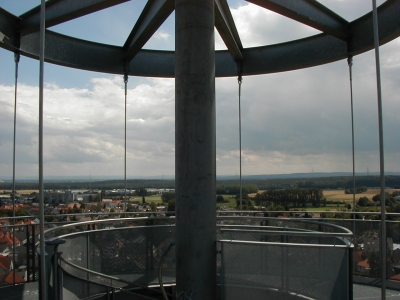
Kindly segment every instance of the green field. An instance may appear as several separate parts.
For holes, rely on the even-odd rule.
[[[221,195],[223,196],[225,201],[229,201],[230,202],[222,203],[216,203],[217,210],[218,208],[219,210],[221,206],[225,206],[231,208],[236,208],[237,206],[236,200],[234,195]]]
[[[153,202],[157,204],[161,204],[162,203],[161,196],[160,194],[157,195],[145,196],[145,202],[147,203],[151,203]],[[137,201],[142,202],[142,196],[135,196],[130,198],[130,201]]]

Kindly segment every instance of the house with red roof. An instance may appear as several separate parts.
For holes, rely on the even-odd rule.
[[[12,258],[8,256],[6,256],[0,255],[0,277],[2,277],[7,274],[11,271],[13,270],[13,265]]]
[[[20,283],[24,283],[25,281],[23,278],[16,273],[15,272],[15,277],[14,276],[14,271],[11,271],[0,279],[0,286],[5,285],[12,285],[14,282],[14,278],[15,278],[15,285],[16,284]]]
[[[21,244],[20,240],[12,235],[12,233],[6,232],[0,232],[0,244],[14,245],[13,244],[15,243],[16,246],[20,246]]]
[[[400,281],[400,274],[397,274],[392,276],[391,275],[390,280],[393,280]]]
[[[357,263],[357,271],[363,274],[369,274],[370,270],[371,270],[370,265],[368,261],[368,259],[364,259],[366,260],[363,260]]]

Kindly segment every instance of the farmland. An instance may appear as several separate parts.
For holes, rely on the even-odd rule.
[[[323,193],[327,201],[338,201],[352,204],[353,200],[353,194],[345,194],[344,190],[324,190]],[[376,194],[380,194],[380,189],[378,188],[370,188],[365,192],[357,194],[355,196],[356,201],[361,197],[366,197],[372,200],[372,197],[376,195]],[[386,189],[386,192],[391,193],[395,191],[397,191],[400,189]]]

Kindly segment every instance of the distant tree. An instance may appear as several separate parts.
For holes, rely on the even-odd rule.
[[[151,211],[157,211],[157,206],[155,202],[151,202],[150,207],[151,207]]]
[[[161,198],[161,199],[163,203],[167,203],[171,200],[175,200],[175,193],[171,192],[165,192],[167,193],[162,193]]]
[[[222,195],[218,195],[216,198],[216,202],[219,203],[223,203],[224,201],[224,197]]]
[[[388,206],[392,206],[396,204],[396,202],[392,194],[385,192],[385,205]],[[375,202],[380,203],[381,201],[380,194],[377,194],[371,199]]]
[[[93,199],[93,202],[101,202],[101,197],[102,199],[101,194],[102,193],[98,193],[98,195],[97,193]],[[90,199],[89,200],[90,202]]]
[[[175,199],[168,201],[168,206],[167,210],[170,211],[175,211]]]
[[[142,197],[142,203],[146,203],[144,194]]]
[[[219,194],[227,194],[225,187],[225,185],[217,185],[216,189],[216,193]]]
[[[391,206],[389,211],[388,212],[396,213],[400,213],[400,204],[394,204],[396,205]]]
[[[16,209],[15,215],[18,216],[29,216],[29,214],[26,210],[22,209],[18,209],[17,211]]]
[[[358,201],[357,200],[357,205],[362,206],[368,206],[372,203],[371,202],[368,197],[363,196],[365,197],[360,197]]]
[[[367,187],[366,186],[362,186],[360,187],[356,187],[355,190],[355,194],[357,194],[362,193],[367,191]],[[345,194],[353,194],[353,188],[349,188],[351,189],[345,189]]]
[[[249,198],[248,194],[244,193],[242,195],[242,199],[249,199]],[[240,198],[240,194],[238,194],[234,197],[237,199],[239,199]]]
[[[102,209],[102,207],[101,202],[98,202],[94,209],[96,212],[100,212]]]
[[[147,196],[147,192],[145,188],[143,187],[141,187],[137,189],[136,192],[137,196]]]
[[[378,253],[376,252],[371,252],[368,257],[368,262],[370,266],[370,275],[375,277],[378,276],[379,267],[380,263],[380,258]]]
[[[247,199],[243,198],[242,201],[242,210],[250,210],[254,209],[254,206],[251,200],[248,197]],[[237,204],[237,208],[240,208],[240,199],[238,199],[236,200]]]
[[[380,202],[380,194],[376,194],[376,195],[372,197],[372,200],[375,202]]]

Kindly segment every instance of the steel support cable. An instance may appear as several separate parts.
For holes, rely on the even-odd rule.
[[[125,212],[127,211],[126,184],[126,171],[127,157],[126,159],[127,140],[126,135],[127,137],[127,89],[128,77],[128,73],[127,68],[126,68],[124,76],[125,94],[125,102],[124,106],[125,110],[124,121],[124,194]]]
[[[376,0],[372,0],[373,12],[373,21],[374,41],[375,53],[376,71],[377,91],[378,113],[379,135],[380,168],[380,189],[381,211],[381,219],[380,242],[380,250],[381,258],[380,262],[381,268],[381,298],[386,300],[386,243],[385,202],[385,190],[384,155],[383,128],[382,111],[381,79],[380,72],[379,44],[378,23]]]
[[[12,198],[13,214],[13,227],[12,231],[13,239],[13,264],[15,268],[15,172],[15,166],[16,158],[15,160],[16,154],[15,155],[16,149],[16,121],[17,99],[17,92],[18,70],[18,65],[20,58],[20,54],[16,52],[14,53],[15,71],[15,85],[14,106],[14,122],[13,143],[13,169],[12,190],[13,194]],[[13,272],[13,285],[15,285],[15,272]]]
[[[352,170],[353,190],[353,212],[355,212],[355,195],[356,191],[355,190],[355,157],[354,136],[354,120],[353,99],[353,92],[352,75],[353,57],[349,55],[347,62],[348,62],[349,72],[350,91],[351,111],[351,118],[352,138]],[[355,234],[355,221],[353,221],[353,234]],[[355,214],[353,214],[353,219],[355,219]]]
[[[242,157],[242,152],[241,147],[242,149],[241,134],[241,94],[242,74],[242,67],[241,63],[238,63],[238,101],[239,121],[239,187],[240,191],[239,192],[240,210],[242,210],[242,160],[241,155]]]
[[[46,271],[45,264],[44,221],[44,211],[43,176],[43,103],[44,69],[45,38],[45,0],[41,0],[40,19],[40,36],[39,59],[39,211],[40,227],[39,225],[40,233],[40,271],[40,284],[39,282],[40,290],[40,299],[45,300],[47,299],[46,284]]]

